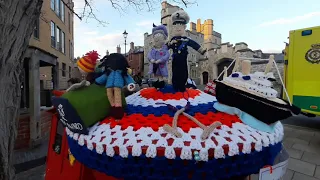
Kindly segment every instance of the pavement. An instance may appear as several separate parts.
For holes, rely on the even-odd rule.
[[[40,166],[39,166],[28,170],[20,173],[16,175],[16,179],[19,180],[44,180],[45,178],[45,164]]]
[[[285,175],[283,179],[286,180],[320,180],[320,129],[313,129],[296,126],[284,124],[284,137],[283,144],[287,151],[290,157],[288,167]],[[253,175],[251,179],[254,180],[258,180],[258,175]],[[320,123],[320,121],[317,122]]]

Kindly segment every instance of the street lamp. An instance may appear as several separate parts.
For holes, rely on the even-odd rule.
[[[126,42],[128,34],[126,31],[126,29],[123,33],[123,36],[125,40],[125,53],[124,53],[126,57],[126,47],[127,43]]]

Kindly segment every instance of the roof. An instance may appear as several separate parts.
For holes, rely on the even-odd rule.
[[[236,43],[235,45],[239,45],[243,44],[247,46],[248,46],[248,44],[244,42],[238,42],[240,43]]]
[[[253,51],[249,48],[244,48],[246,49],[240,49],[235,52],[246,52],[250,51],[251,52],[255,52]]]
[[[270,55],[274,55],[274,57],[276,61],[281,60],[279,61],[284,60],[284,54],[280,53],[263,53],[262,56],[263,60],[265,57],[265,59],[269,58]]]
[[[213,30],[213,35],[217,37],[221,38],[221,33],[214,31]]]
[[[131,53],[135,54],[144,53],[144,46],[135,46],[132,52],[131,48],[127,54],[126,52],[126,56],[127,56]]]

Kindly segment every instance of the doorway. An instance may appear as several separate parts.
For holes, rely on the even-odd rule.
[[[203,85],[206,85],[208,82],[208,71],[207,73],[206,71],[202,73]]]
[[[222,59],[221,59],[219,64],[217,65],[218,73],[218,77],[221,73],[222,71],[223,73],[224,67],[228,67],[231,63],[234,60],[230,58],[224,58]],[[234,62],[232,65],[227,71],[228,77],[231,74],[234,66]],[[222,74],[218,80],[222,80],[223,78],[223,74]]]

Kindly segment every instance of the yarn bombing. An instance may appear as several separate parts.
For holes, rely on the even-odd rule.
[[[270,80],[274,78],[273,74],[268,72],[273,62],[273,58],[270,58],[266,68],[265,72],[259,72],[251,73],[251,61],[246,60],[242,62],[242,72],[237,71],[238,69],[239,59],[236,59],[236,64],[231,75],[227,76],[227,69],[225,66],[224,76],[222,81],[215,80],[214,83],[216,83],[216,97],[220,104],[221,103],[236,108],[252,116],[262,122],[269,125],[281,120],[291,117],[293,114],[297,115],[301,113],[301,109],[280,98],[277,97],[278,94],[276,90],[272,88],[272,84]]]
[[[161,25],[157,26],[154,24],[153,23],[152,35],[154,35],[158,33],[160,33],[164,35],[166,37],[168,37],[168,33],[167,29],[165,25]]]
[[[175,92],[171,85],[157,91],[155,88],[145,88],[126,98],[127,106],[125,110],[125,115],[120,121],[113,118],[107,118],[90,128],[88,135],[74,133],[66,128],[70,150],[78,161],[89,167],[105,173],[114,177],[127,179],[136,177],[159,178],[176,178],[187,179],[191,177],[204,177],[203,172],[207,178],[214,177],[218,179],[255,173],[266,164],[271,164],[280,150],[283,137],[283,128],[281,123],[277,124],[273,133],[267,133],[252,128],[244,123],[236,116],[216,111],[212,106],[217,101],[215,97],[196,89],[188,89],[184,92]],[[187,109],[177,117],[176,129],[182,136],[178,137],[165,129],[165,124],[174,127],[173,120],[176,112],[182,109]],[[207,127],[217,122],[221,123],[209,133],[207,138],[203,139],[202,135]],[[190,120],[189,116],[194,117],[199,123]],[[194,172],[193,176],[184,172]],[[201,163],[205,163],[198,167]]]
[[[94,72],[97,61],[99,58],[99,53],[98,55],[97,51],[91,51],[87,53],[86,53],[84,57],[80,58],[77,62],[77,64],[80,70],[81,70],[85,73],[87,73]]]
[[[215,96],[216,92],[215,93],[216,84],[212,81],[211,81],[207,83],[204,89],[204,92],[209,94]]]
[[[94,64],[96,64],[97,60],[98,60],[100,55],[99,56],[98,52],[93,50],[94,51],[91,51],[85,54],[86,56],[90,58],[91,62]]]
[[[272,84],[268,79],[267,81],[267,76],[255,74],[256,75],[244,75],[240,72],[235,72],[228,77],[224,78],[225,83],[229,83],[239,87],[247,89],[246,90],[246,91],[254,93],[266,98],[277,98],[278,92],[270,86],[272,86]]]

